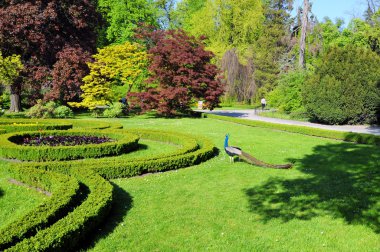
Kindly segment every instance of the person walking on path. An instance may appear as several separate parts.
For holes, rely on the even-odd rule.
[[[266,99],[264,98],[261,99],[261,104],[262,110],[264,110],[266,106]]]

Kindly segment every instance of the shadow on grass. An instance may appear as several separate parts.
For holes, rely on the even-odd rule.
[[[357,145],[346,143],[316,146],[313,153],[299,160],[295,160],[299,165],[299,170],[305,174],[302,178],[290,179],[274,177],[269,179],[261,185],[244,190],[248,198],[250,211],[260,215],[265,223],[273,218],[278,218],[285,222],[294,219],[308,220],[314,217],[328,214],[334,218],[342,218],[349,224],[361,224],[372,228],[376,233],[380,233],[380,146]]]
[[[99,225],[94,232],[93,236],[87,238],[88,243],[83,245],[81,251],[86,251],[91,248],[94,247],[97,242],[101,239],[107,237],[111,233],[112,233],[115,228],[123,222],[123,218],[127,215],[129,210],[133,207],[133,199],[130,194],[117,185],[111,182],[114,187],[114,195],[112,208],[108,216],[104,221],[103,224]]]
[[[0,198],[4,195],[4,191],[0,188]]]

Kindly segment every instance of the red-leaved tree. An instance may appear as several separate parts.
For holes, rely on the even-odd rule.
[[[145,30],[140,33],[140,38],[144,38],[151,46],[148,51],[151,56],[151,64],[149,68],[152,75],[148,82],[157,87],[146,90],[146,92],[129,94],[129,99],[132,107],[138,106],[144,111],[156,109],[158,113],[162,114],[166,116],[171,116],[180,113],[189,113],[191,103],[197,100],[203,100],[205,108],[212,109],[216,107],[220,101],[220,97],[223,93],[223,88],[220,81],[219,72],[216,66],[210,62],[214,55],[210,52],[205,50],[202,40],[188,35],[182,30],[174,30],[164,31],[162,30],[150,31]]]
[[[61,61],[68,57],[74,60],[72,52],[68,52],[69,48],[75,48],[76,52],[83,54],[75,57],[87,58],[87,52],[91,53],[95,52],[96,46],[96,31],[100,17],[95,8],[92,0],[27,0],[23,1],[15,0],[4,0],[0,2],[0,49],[5,57],[14,54],[21,55],[21,59],[25,68],[21,74],[21,78],[17,79],[11,87],[11,110],[18,111],[20,107],[19,103],[21,91],[26,92],[26,82],[34,83],[33,90],[41,90],[44,88],[50,89],[49,85],[53,83],[51,73],[46,73],[52,70],[57,61]],[[55,82],[52,93],[56,94],[57,82]],[[75,80],[81,79],[84,76],[80,76],[68,79]],[[81,74],[83,71],[72,71],[72,74]],[[58,63],[57,68],[62,68],[62,64]],[[45,78],[45,74],[50,75],[49,78]],[[40,84],[41,80],[49,80]],[[63,72],[62,76],[65,77],[67,74]],[[34,97],[38,93],[31,95]],[[38,78],[30,80],[34,77]],[[64,56],[71,54],[71,56]]]
[[[91,61],[91,57],[90,53],[85,51],[81,48],[70,47],[66,47],[57,54],[57,62],[54,64],[52,72],[52,80],[50,92],[45,95],[45,100],[58,100],[64,103],[69,102],[75,101],[79,101],[82,93],[80,87],[82,84],[82,78],[87,75],[89,71],[87,63]]]

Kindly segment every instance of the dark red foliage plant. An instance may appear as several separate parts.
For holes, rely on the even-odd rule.
[[[46,73],[46,68],[50,71],[48,80],[53,78],[53,81],[39,82],[47,78],[38,78],[30,80],[36,88],[37,83],[41,86],[35,90],[41,90],[52,83],[52,90],[50,94],[53,97],[58,97],[64,101],[74,99],[73,90],[77,90],[73,82],[82,78],[83,71],[82,62],[87,58],[89,53],[94,53],[96,49],[97,28],[100,21],[100,14],[96,13],[96,8],[91,0],[27,0],[23,1],[15,0],[4,0],[0,2],[0,48],[4,56],[8,56],[14,54],[21,55],[22,62],[26,67],[21,76],[26,79]],[[11,91],[16,95],[20,95],[21,90],[25,91],[25,85],[24,81],[18,81],[11,87]],[[79,69],[68,69],[68,65],[78,60],[72,67],[78,67]],[[68,88],[62,86],[63,82],[68,83]],[[64,80],[58,80],[61,76]],[[57,90],[61,86],[63,90]],[[58,74],[57,71],[63,71]]]
[[[213,53],[205,50],[202,40],[188,35],[182,30],[145,30],[139,34],[139,38],[145,38],[146,44],[151,45],[148,52],[151,56],[151,64],[149,68],[152,75],[148,82],[157,88],[151,88],[145,92],[141,93],[130,93],[129,99],[132,106],[139,106],[144,111],[156,109],[158,113],[167,116],[171,116],[182,113],[188,113],[192,102],[203,99],[205,108],[213,109],[220,103],[220,97],[223,93],[223,88],[217,67],[211,63],[213,57]]]
[[[83,84],[82,79],[89,71],[88,67],[86,63],[91,61],[91,57],[90,53],[85,51],[81,48],[70,47],[66,47],[57,54],[57,62],[53,65],[52,75],[51,90],[45,95],[45,100],[58,100],[63,103],[79,101],[82,91],[79,87]]]

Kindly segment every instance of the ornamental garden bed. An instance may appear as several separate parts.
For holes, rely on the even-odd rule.
[[[26,161],[41,161],[64,160],[69,160],[85,158],[94,158],[118,155],[135,150],[138,146],[139,136],[123,132],[111,131],[85,131],[72,130],[68,131],[46,131],[40,132],[36,131],[4,134],[0,136],[0,143],[2,147],[0,149],[0,157],[15,159]],[[67,143],[57,143],[57,139],[70,139]],[[86,143],[85,139],[94,141]]]

